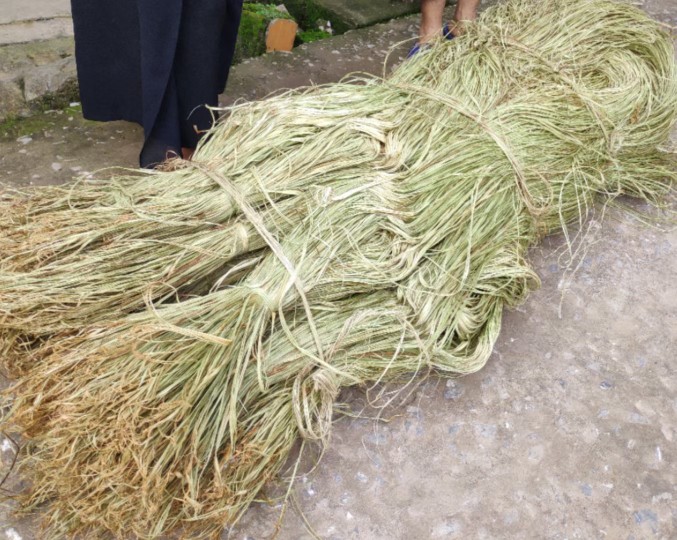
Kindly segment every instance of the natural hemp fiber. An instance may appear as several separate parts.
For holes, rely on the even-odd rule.
[[[677,114],[677,77],[672,40],[665,30],[638,9],[608,0],[509,0],[491,8],[459,38],[435,46],[403,64],[387,79],[364,77],[233,106],[198,149],[193,162],[174,161],[165,171],[138,171],[21,192],[6,190],[0,195],[0,355],[17,382],[8,392],[4,429],[23,439],[18,471],[30,482],[22,500],[25,511],[40,509],[45,518],[44,538],[158,537],[170,531],[205,539],[238,520],[268,482],[276,478],[298,440],[328,442],[334,405],[343,386],[368,385],[373,401],[384,406],[390,397],[379,383],[408,380],[422,373],[463,374],[478,371],[486,363],[499,332],[503,308],[518,305],[539,281],[526,259],[528,248],[548,233],[580,225],[598,200],[626,194],[657,203],[671,192],[676,168],[664,148]]]

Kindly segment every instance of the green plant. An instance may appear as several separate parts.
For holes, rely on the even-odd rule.
[[[299,32],[298,37],[302,43],[308,43],[327,38],[333,36],[328,32],[316,29],[317,30],[306,30]]]

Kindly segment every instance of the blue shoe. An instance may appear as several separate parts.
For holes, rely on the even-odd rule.
[[[443,28],[442,31],[443,36],[446,40],[450,40],[454,39],[455,36],[450,28],[448,23],[446,23]]]
[[[421,44],[417,42],[410,50],[407,56],[407,59],[411,58],[417,54],[423,49],[428,47],[428,45],[426,44]]]
[[[411,49],[408,54],[406,58],[411,58],[423,50],[427,49],[430,46],[427,44],[421,44],[417,42]],[[447,22],[442,29],[442,33],[443,37],[447,40],[451,40],[455,37]]]

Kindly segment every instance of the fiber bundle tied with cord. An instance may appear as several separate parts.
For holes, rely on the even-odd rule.
[[[189,162],[176,162],[168,171],[142,172],[0,195],[0,347],[5,365],[18,381],[5,395],[11,407],[3,422],[4,429],[24,437],[18,469],[31,483],[22,500],[24,511],[44,509],[46,538],[73,535],[157,538],[170,531],[205,539],[237,521],[284,465],[298,439],[327,443],[335,404],[343,387],[365,384],[376,389],[375,402],[385,406],[391,395],[378,392],[380,382],[405,381],[430,370],[455,375],[475,372],[486,363],[499,332],[503,308],[518,305],[539,281],[526,259],[528,248],[547,233],[580,225],[600,198],[629,194],[658,204],[670,194],[676,174],[674,159],[662,150],[677,116],[677,75],[672,42],[666,31],[636,8],[608,0],[510,0],[488,10],[462,37],[434,47],[399,67],[386,79],[366,78],[295,92],[233,107]]]

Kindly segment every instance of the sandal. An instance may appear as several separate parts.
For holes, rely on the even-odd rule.
[[[411,48],[406,58],[411,58],[420,52],[427,49],[430,45],[428,43],[422,44],[418,42]],[[451,40],[455,37],[447,22],[442,29],[442,33],[443,37],[447,40]]]

